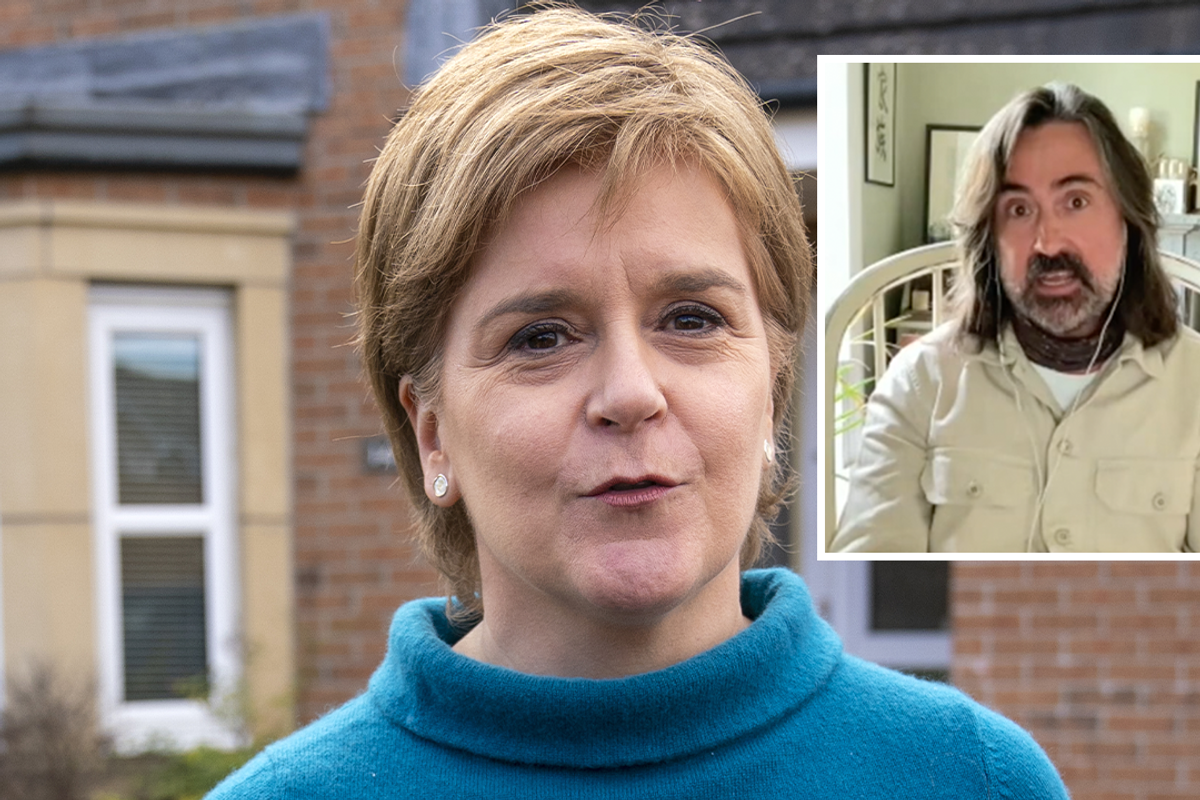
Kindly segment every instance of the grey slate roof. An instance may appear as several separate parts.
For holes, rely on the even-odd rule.
[[[298,168],[308,117],[328,105],[327,22],[325,15],[304,14],[209,27],[176,29],[0,52],[0,164],[52,164],[153,167],[175,166],[290,170]]]
[[[1190,0],[871,0],[670,0],[656,5],[674,17],[678,30],[705,32],[766,99],[779,99],[783,105],[815,105],[817,54],[1000,54],[1179,54],[1200,52],[1200,4]],[[579,4],[591,10],[632,12],[643,6],[641,2],[584,0]]]

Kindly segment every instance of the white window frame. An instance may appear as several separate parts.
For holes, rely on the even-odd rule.
[[[7,706],[7,685],[4,618],[3,591],[3,554],[4,546],[3,527],[2,498],[0,498],[0,716],[4,712]]]
[[[214,711],[222,697],[232,697],[241,676],[242,660],[239,631],[239,594],[235,516],[236,456],[234,439],[232,321],[228,291],[94,285],[89,296],[89,335],[94,538],[97,585],[97,642],[99,707],[102,725],[113,735],[118,751],[129,752],[162,746],[188,748],[202,744],[229,748],[242,742],[237,725]],[[179,333],[197,335],[200,343],[201,460],[204,501],[198,505],[153,504],[121,507],[118,502],[113,341],[117,332]],[[203,536],[204,544],[206,638],[211,693],[209,703],[189,699],[126,701],[124,695],[120,538],[140,535]]]
[[[819,612],[839,635],[846,652],[872,662],[898,670],[950,670],[953,650],[952,631],[876,631],[871,628],[871,561],[820,561],[814,558],[805,560],[803,574]],[[808,553],[816,553],[821,529],[807,531],[805,547]]]
[[[876,631],[871,628],[871,562],[860,561],[835,564],[844,568],[834,591],[833,617],[832,624],[840,631],[847,651],[867,660],[897,669],[949,669],[952,652],[951,634],[947,631]]]

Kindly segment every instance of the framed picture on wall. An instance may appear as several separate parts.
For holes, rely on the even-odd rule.
[[[1193,120],[1193,158],[1192,167],[1200,171],[1200,81],[1197,81],[1196,88],[1196,97],[1195,112]],[[1200,197],[1195,201],[1200,203]]]
[[[867,182],[894,187],[895,179],[896,95],[896,65],[892,63],[867,63],[865,67],[865,96],[866,100],[865,129],[866,144],[865,151],[865,176]]]
[[[957,184],[968,152],[978,135],[980,127],[940,125],[926,125],[925,198],[925,242],[948,241],[953,235],[953,229],[949,219],[953,206]]]

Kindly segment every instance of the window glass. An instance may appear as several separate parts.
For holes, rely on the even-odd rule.
[[[202,536],[122,537],[120,550],[123,622],[124,673],[124,695],[126,700],[197,698],[207,696],[207,666],[205,608],[204,545]]]
[[[948,562],[889,561],[871,563],[871,629],[875,631],[948,631]]]
[[[200,343],[197,336],[163,333],[119,332],[114,334],[113,353],[116,417],[119,504],[197,504],[203,502],[201,463],[200,400]]]

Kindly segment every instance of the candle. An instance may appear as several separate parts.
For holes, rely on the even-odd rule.
[[[1133,137],[1145,137],[1149,135],[1150,119],[1150,115],[1148,109],[1141,107],[1130,108],[1129,117],[1129,121]]]

